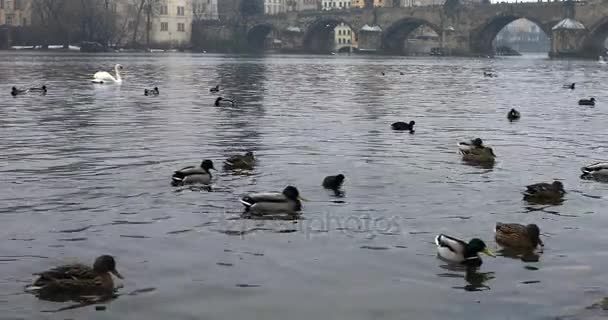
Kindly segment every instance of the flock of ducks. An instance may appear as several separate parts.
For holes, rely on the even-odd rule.
[[[97,258],[92,267],[79,264],[65,265],[40,273],[32,285],[26,287],[26,291],[36,294],[38,297],[52,300],[62,296],[76,297],[84,295],[111,295],[115,289],[112,275],[122,279],[122,275],[116,270],[116,261],[111,255],[104,255]],[[244,216],[264,216],[278,214],[287,214],[296,218],[302,209],[302,198],[297,187],[287,185],[282,192],[253,193],[243,196],[240,201],[244,207]],[[438,257],[446,261],[468,267],[476,268],[482,265],[481,253],[494,257],[496,256],[481,239],[475,238],[467,242],[445,234],[439,234],[435,239]],[[531,252],[545,245],[540,238],[540,228],[535,224],[524,225],[513,223],[499,223],[495,227],[495,242],[501,246],[524,253]],[[210,185],[212,181],[212,170],[216,170],[212,160],[203,160],[200,165],[185,167],[175,171],[171,177],[171,186],[176,187],[190,185]],[[551,183],[540,183],[528,185],[523,193],[525,201],[537,204],[560,204],[566,192],[563,185],[559,180]],[[470,141],[457,143],[457,146],[464,162],[476,165],[493,165],[496,155],[491,147],[484,145],[482,139],[476,138]],[[241,155],[234,155],[224,161],[224,170],[253,170],[257,161],[252,151]],[[581,178],[608,181],[608,162],[602,162],[583,167]],[[115,65],[115,77],[106,72],[97,72],[92,82],[100,84],[123,82],[120,75],[121,65]],[[324,188],[339,192],[345,179],[343,173],[333,176],[326,176],[322,183]],[[415,121],[408,122],[395,122],[390,126],[393,130],[414,132]],[[47,87],[19,90],[13,86],[11,94],[14,96],[31,92],[39,92],[46,93]],[[215,101],[214,106],[236,105],[234,100],[218,97]],[[521,118],[520,112],[512,108],[507,115],[508,121],[515,121]],[[158,87],[144,90],[144,96],[156,96],[160,94]],[[579,100],[579,105],[594,105],[595,98]],[[212,93],[217,93],[221,90],[218,85],[208,90]],[[494,73],[483,72],[485,77],[497,77]],[[574,91],[575,83],[563,86]]]

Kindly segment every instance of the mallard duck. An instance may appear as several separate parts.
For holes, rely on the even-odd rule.
[[[25,94],[29,92],[29,89],[19,89],[15,87],[12,87],[11,94],[13,96],[15,96]]]
[[[287,186],[282,193],[265,193],[251,194],[244,197],[239,201],[245,206],[245,211],[254,215],[276,214],[280,213],[295,214],[300,211],[302,207],[301,202],[303,200],[300,196],[297,188],[292,186]]]
[[[47,93],[47,89],[46,85],[41,86],[43,87],[34,87],[27,89],[31,92],[38,92],[42,94],[43,95]]]
[[[535,224],[529,224],[525,226],[521,224],[513,223],[509,224],[503,223],[497,223],[495,227],[495,236],[496,242],[502,246],[516,249],[533,250],[539,245],[543,248],[544,244],[540,238],[540,228]]]
[[[415,121],[410,121],[409,123],[403,122],[396,122],[391,125],[392,129],[394,130],[398,130],[402,131],[409,130],[411,134],[412,133],[416,132],[414,130]]]
[[[477,238],[472,239],[467,243],[461,240],[443,234],[439,234],[435,239],[435,244],[436,242],[439,257],[449,262],[473,266],[479,266],[482,262],[479,253],[483,253],[489,256],[495,257],[494,253],[488,249],[485,243],[481,240]]]
[[[235,169],[248,170],[252,170],[255,164],[255,160],[253,152],[248,152],[243,155],[235,155],[228,158],[224,163],[225,169],[231,170]]]
[[[608,180],[608,162],[599,162],[580,168],[583,173],[581,177],[584,178],[596,178],[606,180]]]
[[[464,161],[482,163],[494,162],[496,156],[494,153],[492,148],[483,145],[483,141],[478,137],[470,142],[462,142],[458,143],[458,147]]]
[[[211,88],[209,91],[212,93],[216,93],[220,91],[220,87],[221,86],[217,85],[216,86]]]
[[[497,75],[491,72],[488,72],[484,71],[483,73],[484,77],[498,77]]]
[[[514,121],[520,119],[521,115],[520,116],[520,112],[513,108],[513,109],[510,110],[507,116],[507,117],[510,121]]]
[[[539,183],[526,186],[527,189],[524,193],[524,199],[531,202],[549,202],[558,201],[562,199],[565,192],[562,182],[558,181],[554,181],[553,183]]]
[[[116,269],[116,263],[114,258],[109,255],[102,255],[95,260],[92,268],[88,266],[80,264],[65,265],[37,274],[39,276],[31,286],[26,287],[26,291],[33,293],[42,298],[51,298],[55,296],[101,295],[110,294],[114,291],[114,283],[111,274],[123,280],[122,276]]]
[[[179,186],[191,184],[210,184],[212,176],[209,170],[215,170],[212,160],[204,160],[199,167],[190,166],[186,167],[174,172],[172,179],[172,186]]]
[[[572,84],[566,84],[562,87],[565,89],[567,89],[574,90],[575,88],[575,83],[570,83]]]
[[[155,96],[159,95],[159,91],[158,87],[154,87],[153,89],[144,89],[144,95],[147,96]]]
[[[224,98],[222,97],[218,97],[215,101],[214,105],[217,107],[224,106],[234,106],[235,104],[235,102],[233,100]]]
[[[587,99],[582,99],[578,101],[578,104],[582,106],[595,106],[595,98],[591,97],[593,98]]]
[[[337,174],[339,175],[325,177],[323,181],[322,186],[327,189],[336,190],[340,189],[344,181],[345,177],[343,174]]]

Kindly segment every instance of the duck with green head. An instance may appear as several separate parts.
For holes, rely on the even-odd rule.
[[[114,258],[109,255],[102,255],[95,260],[92,268],[82,264],[73,264],[60,266],[38,274],[38,277],[31,286],[26,287],[26,291],[36,294],[39,297],[45,299],[52,299],[53,297],[66,296],[97,295],[106,295],[111,294],[115,290],[112,274],[122,280],[122,276],[116,269],[116,263]]]
[[[494,253],[488,249],[485,243],[481,240],[477,238],[472,239],[467,243],[459,239],[442,234],[440,234],[435,239],[435,243],[437,247],[438,255],[440,258],[448,262],[462,264],[468,266],[479,266],[483,263],[478,253],[483,253],[489,256],[495,257]]]
[[[199,167],[189,166],[176,171],[174,173],[172,176],[172,186],[180,186],[194,184],[203,184],[207,185],[211,183],[212,176],[210,170],[215,170],[212,160],[204,160]]]
[[[293,186],[287,186],[282,193],[256,193],[250,194],[242,198],[240,201],[245,207],[245,212],[255,215],[262,215],[281,214],[281,213],[294,215],[302,209],[301,201],[305,199],[300,197],[298,189]]]

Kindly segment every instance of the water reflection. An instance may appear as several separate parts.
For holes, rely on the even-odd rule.
[[[438,274],[438,276],[446,278],[463,278],[466,283],[464,286],[454,286],[453,288],[457,289],[461,289],[469,292],[478,291],[484,291],[492,289],[485,283],[495,278],[495,272],[479,272],[479,268],[475,267],[452,264],[446,264],[441,266],[439,267],[450,271],[453,271],[449,273]]]
[[[533,250],[520,250],[512,248],[503,248],[500,250],[498,250],[497,255],[505,257],[520,260],[524,262],[539,262],[542,251],[537,253]]]

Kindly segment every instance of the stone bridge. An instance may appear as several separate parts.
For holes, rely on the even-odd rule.
[[[280,49],[285,51],[308,52],[329,52],[333,42],[333,30],[336,25],[343,23],[350,26],[357,35],[360,49],[388,53],[400,53],[409,33],[421,26],[428,26],[437,33],[441,47],[446,54],[457,55],[486,55],[493,54],[493,40],[501,29],[515,20],[525,18],[537,24],[551,40],[551,56],[591,56],[596,57],[604,52],[604,42],[608,34],[608,0],[600,0],[585,2],[548,2],[460,5],[457,0],[448,0],[444,6],[433,6],[361,9],[291,12],[275,16],[263,15],[251,17],[245,21],[236,33],[240,33],[248,48],[252,50],[263,48],[267,37],[272,33],[272,38],[280,39]]]

